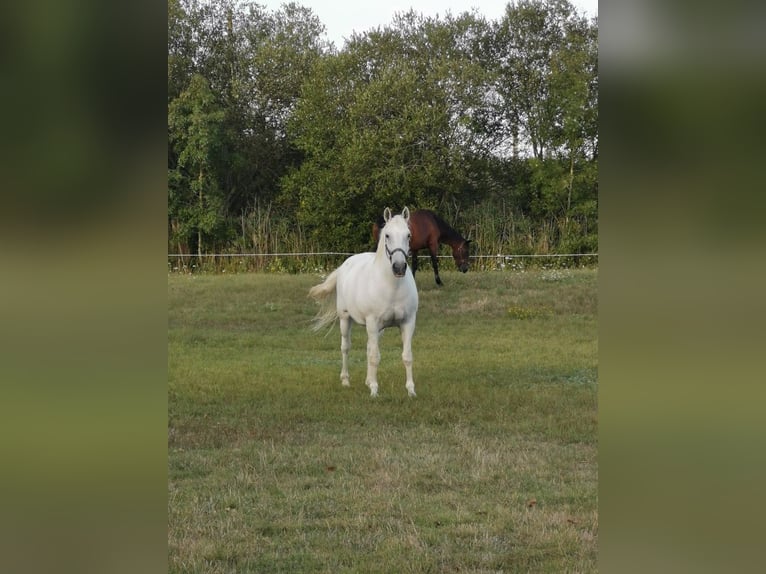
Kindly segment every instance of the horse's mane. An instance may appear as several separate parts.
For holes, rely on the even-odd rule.
[[[430,214],[439,227],[440,233],[448,242],[460,242],[465,241],[464,237],[437,214],[430,210],[424,209],[420,211]]]

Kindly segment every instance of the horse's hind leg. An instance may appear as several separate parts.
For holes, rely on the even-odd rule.
[[[348,317],[341,317],[340,320],[341,342],[342,368],[340,377],[343,386],[350,386],[348,367],[348,355],[351,344],[350,338],[351,332],[351,319]]]
[[[367,373],[366,384],[370,389],[371,396],[375,398],[378,394],[377,372],[380,361],[380,355],[378,343],[380,333],[377,325],[374,321],[367,319],[366,324],[368,340],[367,341]]]
[[[402,359],[405,367],[406,375],[406,388],[410,397],[416,396],[415,391],[412,366],[413,365],[412,344],[412,340],[415,328],[415,321],[413,317],[412,321],[400,325],[403,346]]]
[[[417,271],[418,267],[418,253],[417,249],[412,251],[411,260],[411,269],[413,276],[414,276]]]

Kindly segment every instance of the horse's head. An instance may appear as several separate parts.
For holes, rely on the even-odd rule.
[[[410,251],[409,211],[406,206],[400,215],[392,216],[390,208],[384,209],[384,218],[385,224],[381,231],[381,236],[378,242],[383,242],[385,253],[391,264],[393,273],[397,277],[404,277],[407,269],[407,256]]]
[[[455,243],[452,247],[452,252],[457,268],[464,273],[468,271],[469,263],[470,249],[469,245],[471,240],[463,240],[461,243]]]

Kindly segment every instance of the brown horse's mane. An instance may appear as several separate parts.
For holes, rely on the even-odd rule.
[[[441,239],[446,243],[451,245],[455,243],[461,243],[467,240],[460,234],[460,233],[453,228],[437,214],[430,210],[424,209],[419,211],[427,213],[431,215],[439,228]]]

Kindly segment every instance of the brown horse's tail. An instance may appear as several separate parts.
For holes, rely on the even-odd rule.
[[[337,308],[334,296],[336,289],[338,269],[336,269],[327,277],[323,283],[316,285],[310,289],[309,296],[320,303],[320,309],[313,321],[312,330],[317,331],[333,323],[337,317]]]

